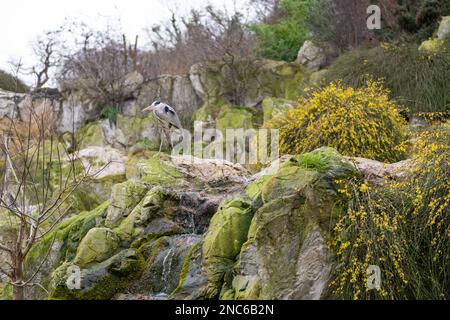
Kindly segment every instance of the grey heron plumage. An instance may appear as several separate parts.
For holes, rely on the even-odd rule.
[[[176,112],[172,107],[167,104],[160,101],[155,101],[148,107],[143,109],[144,112],[152,112],[155,118],[162,127],[165,134],[171,144],[172,142],[169,135],[169,131],[173,128],[180,130],[183,130],[178,116]],[[162,138],[161,141],[159,151],[160,153],[162,146]]]

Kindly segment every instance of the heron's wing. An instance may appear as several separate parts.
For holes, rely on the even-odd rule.
[[[167,117],[167,120],[171,126],[178,128],[176,129],[181,129],[182,127],[178,116],[175,110],[171,107],[167,105],[165,105],[165,109]]]

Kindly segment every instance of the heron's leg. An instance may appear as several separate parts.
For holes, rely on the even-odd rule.
[[[155,157],[159,156],[159,155],[161,152],[163,142],[162,135],[162,128],[159,124],[159,121],[157,121],[156,124],[158,133],[159,133],[160,144],[159,151],[153,156]]]

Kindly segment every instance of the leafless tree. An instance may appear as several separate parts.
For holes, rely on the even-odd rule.
[[[53,121],[51,110],[37,110],[32,105],[28,111],[29,116],[27,122],[21,122],[15,118],[3,118],[0,124],[0,217],[3,227],[7,226],[8,232],[0,234],[0,253],[7,257],[0,264],[0,273],[5,277],[13,289],[13,299],[20,300],[24,298],[24,288],[28,286],[41,285],[33,281],[47,257],[40,257],[41,265],[37,267],[33,274],[24,274],[24,263],[33,245],[51,232],[67,215],[70,208],[69,203],[75,191],[96,174],[78,160],[77,153],[69,154],[63,144],[58,143],[54,132]]]

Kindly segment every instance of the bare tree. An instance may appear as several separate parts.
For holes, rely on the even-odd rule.
[[[13,299],[20,300],[24,298],[24,288],[28,286],[41,285],[33,282],[42,265],[47,257],[40,257],[42,262],[32,274],[24,274],[24,263],[33,245],[48,234],[67,216],[70,206],[68,205],[74,192],[94,174],[79,161],[76,154],[69,154],[63,145],[57,142],[53,125],[53,119],[50,110],[37,110],[32,106],[28,110],[28,122],[21,122],[15,118],[3,118],[0,127],[0,220],[9,225],[8,234],[2,234],[0,238],[0,249],[7,257],[0,266],[0,274],[5,275],[13,289]]]

